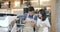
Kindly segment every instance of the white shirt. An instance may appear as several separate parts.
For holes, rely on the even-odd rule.
[[[38,18],[37,21],[37,26],[42,26],[42,24],[47,25],[45,26],[50,27],[50,24],[48,19],[47,17],[45,21],[42,21],[42,20]]]

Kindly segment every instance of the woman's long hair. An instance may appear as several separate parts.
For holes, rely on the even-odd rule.
[[[39,12],[42,16],[42,21],[46,20],[47,15],[46,17],[46,11],[44,9],[40,9],[42,10],[39,10]]]

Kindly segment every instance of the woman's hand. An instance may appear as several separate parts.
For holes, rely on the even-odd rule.
[[[41,23],[40,25],[42,28],[46,27],[45,23]]]

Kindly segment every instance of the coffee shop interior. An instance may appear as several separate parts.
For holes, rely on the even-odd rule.
[[[46,13],[47,16],[51,27],[48,29],[48,32],[56,32],[56,28],[55,25],[56,23],[55,22],[56,20],[55,20],[55,0],[0,0],[0,32],[24,32],[23,29],[24,29],[25,25],[22,23],[22,19],[23,17],[22,17],[25,13],[28,13],[29,9],[28,9],[29,7],[34,7],[34,13],[35,15],[38,15],[38,13],[40,9],[44,9]],[[36,32],[35,30],[34,32]],[[30,31],[32,31],[30,30]],[[28,20],[27,20],[28,21]],[[25,29],[26,30],[26,29]],[[36,29],[35,29],[36,30]],[[26,31],[25,31],[26,32]],[[28,31],[27,31],[28,32]],[[46,31],[45,32],[46,32]]]

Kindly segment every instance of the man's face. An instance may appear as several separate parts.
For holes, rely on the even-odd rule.
[[[34,11],[29,11],[29,15],[32,15],[30,16],[34,15]]]

